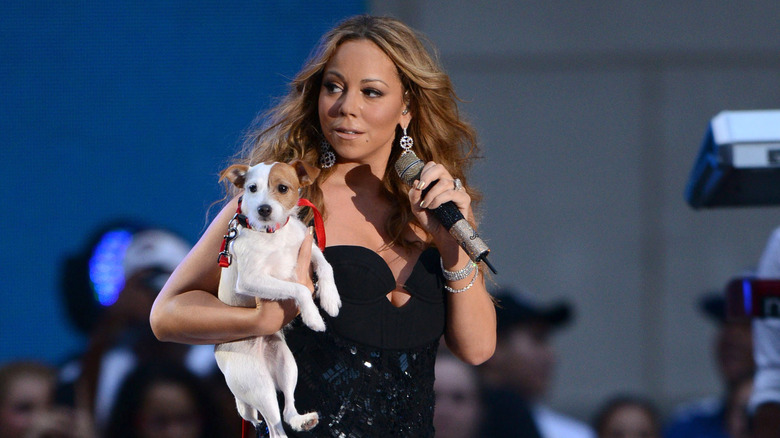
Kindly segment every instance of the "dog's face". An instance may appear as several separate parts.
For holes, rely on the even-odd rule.
[[[251,227],[257,229],[272,227],[285,223],[288,217],[296,213],[300,188],[311,184],[320,170],[301,161],[295,161],[289,164],[283,163],[261,163],[251,167],[244,165],[233,165],[221,172],[221,179],[227,178],[237,187],[244,189],[242,204],[242,211]]]

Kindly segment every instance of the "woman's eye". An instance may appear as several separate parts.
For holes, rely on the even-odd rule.
[[[277,187],[278,192],[284,194],[285,192],[286,194],[289,189],[288,186],[281,184]]]
[[[341,87],[332,82],[328,82],[323,84],[324,88],[330,93],[336,93],[342,91]]]
[[[249,186],[248,189],[251,193],[253,193],[257,192],[257,185],[253,184]]]
[[[368,88],[363,90],[363,92],[366,96],[371,97],[381,97],[383,94],[378,90],[372,88]]]

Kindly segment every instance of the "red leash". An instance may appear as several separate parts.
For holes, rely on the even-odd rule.
[[[314,215],[314,221],[315,235],[319,249],[324,252],[326,245],[326,239],[325,235],[324,222],[320,212],[309,200],[304,198],[300,198],[297,204],[299,206],[310,207]]]
[[[255,428],[251,423],[247,421],[242,419],[242,433],[241,437],[244,438],[255,438],[256,436],[256,432]]]

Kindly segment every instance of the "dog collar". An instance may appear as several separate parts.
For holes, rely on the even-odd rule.
[[[241,214],[236,214],[235,218],[239,224],[246,228],[251,230],[269,233],[273,233],[277,231],[284,226],[289,222],[289,216],[285,223],[276,223],[272,225],[265,225],[257,229],[253,227],[249,224],[245,215]]]
[[[266,225],[258,229],[253,228],[248,222],[247,216],[242,213],[241,204],[242,206],[242,197],[239,197],[237,210],[234,219],[242,226],[246,228],[251,229],[258,231],[263,231],[269,233],[273,233],[277,231],[284,226],[289,222],[289,216],[284,223],[278,223],[271,225]]]
[[[237,232],[236,223],[248,229],[253,229],[249,223],[246,216],[241,212],[242,197],[239,197],[237,211],[229,225],[228,234],[224,235],[218,259],[218,264],[222,267],[228,267],[232,261],[232,256],[228,249],[228,243],[237,236]],[[300,198],[296,205],[311,208],[314,215],[314,228],[316,241],[320,250],[324,251],[326,245],[325,236],[324,222],[320,212],[312,202],[304,198]],[[262,230],[255,231],[264,231],[268,233],[274,233],[284,226],[289,222],[289,216],[284,224],[277,223],[271,226],[264,226]]]

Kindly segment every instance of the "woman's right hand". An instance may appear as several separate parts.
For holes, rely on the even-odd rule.
[[[311,255],[313,240],[313,235],[307,234],[303,241],[299,250],[296,268],[297,281],[305,286],[314,294],[314,286],[312,278],[311,259]]]

